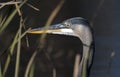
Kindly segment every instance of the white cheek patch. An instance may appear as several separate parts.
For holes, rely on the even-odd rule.
[[[56,32],[52,32],[50,33],[55,34],[68,35],[73,35],[74,33],[72,29],[58,29],[61,31]]]
[[[61,29],[61,32],[72,33],[73,33],[73,30],[71,29]]]
[[[68,28],[64,29],[58,29],[61,31],[56,32],[52,32],[52,34],[58,34],[63,35],[76,36],[74,33],[75,32],[71,29],[66,29]]]

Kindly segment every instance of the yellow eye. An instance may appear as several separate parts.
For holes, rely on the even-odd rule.
[[[71,27],[71,24],[69,23],[65,23],[66,27]]]

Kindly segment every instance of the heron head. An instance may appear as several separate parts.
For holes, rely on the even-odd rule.
[[[29,33],[36,34],[48,33],[49,34],[55,34],[64,35],[76,37],[80,38],[80,39],[84,44],[89,45],[91,44],[92,40],[92,35],[91,30],[89,26],[89,24],[86,19],[79,17],[74,17],[76,18],[71,18],[66,20],[61,23],[54,25],[49,26],[46,30],[45,27],[41,28],[32,29]]]

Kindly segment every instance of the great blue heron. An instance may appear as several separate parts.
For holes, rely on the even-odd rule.
[[[56,34],[61,35],[71,36],[79,38],[80,41],[81,39],[83,46],[83,50],[82,57],[81,61],[79,65],[79,70],[78,77],[86,77],[87,71],[91,65],[93,53],[93,43],[94,39],[93,41],[93,36],[91,28],[87,20],[83,18],[79,17],[74,17],[76,18],[71,18],[66,20],[61,23],[54,25],[49,26],[49,28],[45,31],[45,30],[44,26],[43,28],[39,28],[33,29],[28,33],[36,34],[40,34],[45,33],[43,32],[50,34],[54,34],[52,35]]]

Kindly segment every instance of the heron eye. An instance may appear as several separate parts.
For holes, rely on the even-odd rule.
[[[66,27],[71,27],[71,24],[69,23],[65,23]]]

